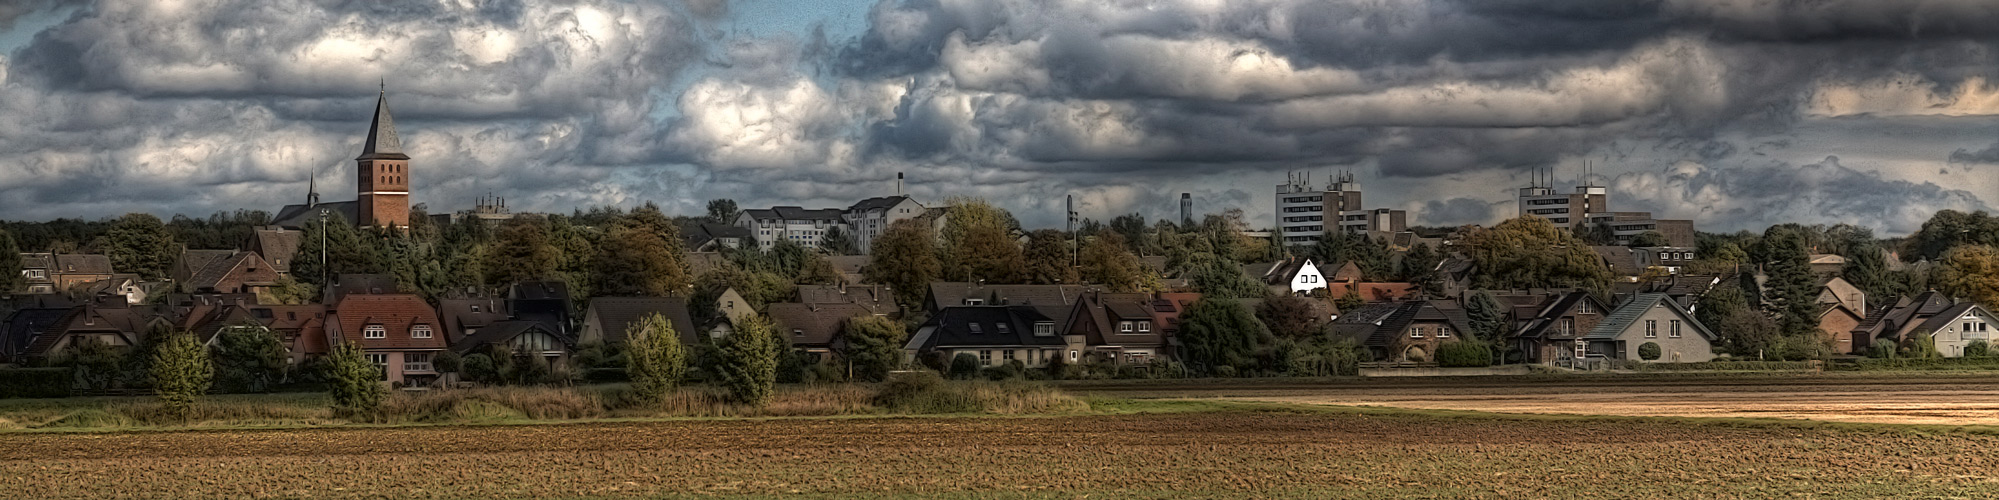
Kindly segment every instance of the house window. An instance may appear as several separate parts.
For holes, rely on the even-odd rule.
[[[1119,324],[1119,331],[1122,333],[1129,333],[1133,332],[1134,327],[1133,322],[1127,321],[1121,321]]]
[[[433,334],[430,325],[414,325],[411,330],[411,335],[413,338],[424,339],[432,338]]]
[[[980,324],[976,323],[968,323],[967,326],[969,332],[973,334],[978,334],[982,333],[981,329]]]
[[[1579,358],[1587,358],[1587,341],[1582,339],[1577,339],[1575,342],[1574,357]]]
[[[1006,334],[1010,333],[1010,329],[1009,324],[1005,323],[995,323],[995,329],[996,333],[1002,334]]]
[[[432,353],[413,353],[404,353],[403,358],[403,367],[405,372],[423,372],[434,371],[431,363]]]
[[[988,365],[992,364],[992,350],[980,350],[978,355],[981,365]]]
[[[1447,325],[1443,326],[1439,326],[1437,336],[1439,338],[1447,338],[1451,337],[1452,333],[1452,329]]]
[[[1042,322],[1034,324],[1034,334],[1038,336],[1052,336],[1053,332],[1052,329],[1052,323]]]
[[[1590,304],[1588,300],[1585,300],[1578,303],[1578,314],[1594,314]]]
[[[1571,318],[1563,318],[1558,325],[1558,334],[1565,336],[1571,334],[1574,330],[1574,320]]]
[[[1137,328],[1139,332],[1143,333],[1147,333],[1151,332],[1151,321],[1138,321],[1137,324]]]
[[[1681,338],[1681,329],[1682,321],[1678,320],[1670,320],[1669,333],[1670,338]]]
[[[1412,327],[1410,331],[1410,338],[1424,338],[1425,336],[1424,328],[1419,326],[1420,327]]]
[[[1011,350],[1003,350],[1002,353],[1002,357],[1004,361],[1013,361],[1015,358],[1015,351]]]
[[[369,362],[375,365],[376,368],[383,380],[386,380],[387,372],[388,355],[384,353],[382,354],[365,354]]]
[[[1645,320],[1645,329],[1644,338],[1656,338],[1657,336],[1656,320]]]
[[[482,312],[481,311],[481,306],[477,305],[472,305],[471,308],[471,312],[476,313]]]
[[[381,325],[368,325],[364,327],[363,334],[364,338],[369,339],[382,339],[386,337],[386,329]]]
[[[1069,350],[1069,359],[1072,363],[1079,360],[1080,351],[1076,350]]]

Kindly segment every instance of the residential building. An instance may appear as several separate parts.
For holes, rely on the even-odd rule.
[[[878,316],[875,312],[861,305],[849,303],[773,303],[766,306],[766,313],[770,318],[777,334],[795,350],[807,352],[821,361],[831,360],[831,355],[838,347],[836,343],[847,322],[851,319]]]
[[[39,307],[16,309],[7,316],[4,326],[4,330],[0,330],[0,364],[12,364],[24,362],[29,348],[33,343],[58,327],[70,314],[74,308],[70,307]]]
[[[572,319],[572,300],[566,282],[551,280],[536,280],[517,283],[509,287],[507,295],[508,309],[513,320],[535,321],[542,323],[549,329],[565,337],[574,337]]]
[[[1576,340],[1576,348],[1585,359],[1597,358],[1630,362],[1658,362],[1685,363],[1710,361],[1714,358],[1713,345],[1720,338],[1687,311],[1671,301],[1665,294],[1648,293],[1639,295],[1608,315],[1584,336]],[[1646,344],[1657,345],[1660,355],[1655,359],[1645,359]]]
[[[1071,363],[1086,362],[1093,358],[1120,364],[1141,364],[1157,359],[1171,359],[1175,354],[1174,339],[1178,332],[1180,315],[1201,297],[1198,293],[1106,293],[1092,291],[1078,301],[1066,324],[1056,324],[1065,341],[1063,356]]]
[[[924,216],[927,210],[923,205],[906,196],[899,196],[880,197],[863,200],[849,207],[842,215],[847,227],[847,233],[855,240],[857,253],[864,255],[871,251],[873,242],[892,224],[898,220],[918,218]]]
[[[245,251],[223,258],[209,260],[179,285],[182,293],[206,292],[211,293],[249,294],[265,293],[275,286],[282,275],[258,253]]]
[[[1028,306],[1060,325],[1068,324],[1076,302],[1090,289],[1081,285],[991,285],[978,282],[932,282],[923,308],[933,315],[946,307],[961,306]]]
[[[778,241],[788,241],[809,248],[817,248],[830,230],[844,225],[842,210],[836,209],[805,209],[794,206],[782,206],[769,209],[743,210],[734,224],[749,230],[757,243],[758,250],[769,251]]]
[[[1609,312],[1608,306],[1582,290],[1551,295],[1539,295],[1550,299],[1537,304],[1517,302],[1514,309],[1515,329],[1506,337],[1522,354],[1522,362],[1553,365],[1574,366],[1578,352],[1575,346],[1580,338],[1601,324]],[[1504,296],[1495,295],[1496,299]]]
[[[748,228],[732,225],[692,220],[681,225],[681,235],[684,243],[683,248],[688,252],[719,252],[725,249],[741,249],[746,244],[753,242],[754,238]]]
[[[918,359],[929,359],[947,366],[959,355],[974,355],[982,367],[998,366],[1017,361],[1029,368],[1042,367],[1055,357],[1067,355],[1068,341],[1056,331],[1057,322],[1030,306],[979,305],[946,307],[936,312],[915,333],[905,345],[906,355]]]
[[[256,253],[281,276],[289,276],[292,263],[301,244],[302,231],[273,228],[256,229],[248,246],[247,251]]]
[[[570,359],[577,347],[576,340],[540,321],[524,320],[505,320],[492,323],[473,331],[468,335],[451,343],[449,349],[463,356],[478,353],[509,353],[517,360],[529,360],[542,363],[552,371],[560,372],[570,367]]]
[[[1845,257],[1837,254],[1810,254],[1809,259],[1809,265],[1811,272],[1818,276],[1836,276],[1844,270],[1846,263]]]
[[[421,297],[411,294],[390,293],[386,294],[350,294],[340,298],[329,313],[325,328],[329,345],[352,343],[360,346],[364,354],[383,374],[383,380],[392,385],[408,387],[428,386],[437,381],[439,374],[432,363],[436,354],[448,348],[449,342],[435,311]]]
[[[890,289],[882,285],[871,284],[869,285],[797,285],[796,290],[796,302],[810,304],[852,304],[861,306],[869,310],[871,314],[883,316],[900,316],[902,310],[896,303]]]
[[[57,290],[54,279],[55,269],[53,254],[45,253],[20,253],[22,268],[20,272],[23,280],[21,291],[30,294],[53,294]]]
[[[1342,313],[1333,322],[1330,330],[1332,339],[1356,342],[1370,350],[1374,359],[1393,362],[1427,363],[1435,361],[1435,353],[1444,343],[1461,341],[1472,331],[1463,308],[1450,301],[1438,300],[1423,300],[1394,303],[1368,304]]]
[[[1934,345],[1937,353],[1944,357],[1962,357],[1966,347],[1975,342],[1985,342],[1989,345],[1994,330],[1993,325],[1999,318],[1975,302],[1961,302],[1939,312],[1909,331],[1903,338],[1908,339],[1928,338]]]
[[[1327,289],[1327,279],[1310,259],[1301,257],[1291,257],[1278,262],[1263,271],[1260,278],[1269,288],[1272,293],[1299,296],[1311,295],[1314,291]]]
[[[591,299],[588,304],[578,339],[580,343],[619,344],[625,342],[627,331],[645,317],[655,314],[663,315],[669,325],[679,336],[684,345],[692,346],[701,342],[700,330],[692,319],[685,299],[680,297],[601,297]]]
[[[131,305],[121,296],[106,295],[91,297],[78,306],[67,309],[66,314],[46,326],[26,325],[17,333],[33,334],[28,338],[18,338],[8,343],[21,345],[17,359],[47,359],[63,350],[84,342],[96,342],[118,347],[138,346],[153,329],[173,326],[172,322],[153,307]]]
[[[1819,330],[1832,344],[1833,353],[1840,355],[1865,355],[1864,347],[1870,343],[1863,339],[1857,341],[1853,332],[1865,319],[1865,311],[1852,309],[1842,302],[1820,302],[1818,306],[1816,320]]]
[[[1910,332],[1956,305],[1956,301],[1938,291],[1927,291],[1912,297],[1904,297],[1867,312],[1861,322],[1852,332],[1853,352],[1866,352],[1875,343],[1885,343],[1895,349],[1904,348]]]
[[[1679,274],[1685,271],[1686,267],[1696,260],[1695,247],[1672,247],[1640,247],[1632,248],[1637,266],[1644,268],[1658,267],[1670,274]]]

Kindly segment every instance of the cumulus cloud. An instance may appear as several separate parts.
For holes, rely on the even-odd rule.
[[[1271,218],[1271,189],[1285,170],[1339,167],[1370,178],[1369,202],[1411,209],[1424,224],[1484,223],[1511,213],[1508,186],[1486,185],[1528,171],[1591,161],[1636,208],[1703,220],[1703,230],[1844,217],[1893,233],[1922,209],[1983,206],[1980,195],[1924,183],[1943,166],[1999,163],[1998,149],[1843,156],[1887,161],[1784,163],[1771,158],[1825,158],[1803,124],[1891,119],[1933,127],[1976,127],[1999,106],[1999,8],[1983,1],[1579,0],[1211,1],[1104,2],[1079,0],[879,1],[866,10],[860,32],[745,36],[717,29],[740,14],[726,0],[409,3],[223,0],[43,2],[0,5],[0,26],[62,3],[82,6],[0,61],[0,210],[20,218],[263,207],[294,200],[309,169],[342,183],[382,77],[413,155],[418,199],[449,207],[489,190],[533,211],[654,199],[696,208],[687,198],[729,196],[747,205],[838,205],[891,192],[898,171],[920,199],[977,194],[1014,209],[1028,225],[1059,225],[1063,198],[1073,193],[1091,217],[1138,211],[1154,217],[1176,217],[1178,192],[1192,193],[1203,212],[1241,207],[1257,222]],[[1791,191],[1806,193],[1807,209],[1790,208]]]

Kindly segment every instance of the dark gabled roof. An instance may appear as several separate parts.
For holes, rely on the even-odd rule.
[[[681,337],[683,344],[692,344],[698,341],[700,329],[693,323],[684,298],[678,297],[601,297],[592,299],[589,303],[590,314],[594,314],[601,328],[605,343],[623,342],[627,328],[647,314],[657,313],[664,315],[670,325]]]
[[[806,209],[795,206],[779,206],[767,210],[759,209],[752,209],[743,211],[754,219],[813,220],[828,220],[837,221],[842,218],[843,212],[839,209]]]
[[[20,253],[21,260],[21,267],[24,269],[52,269],[54,266],[54,259],[52,254],[48,253]]]
[[[911,345],[921,351],[943,347],[1013,346],[1064,346],[1066,342],[1062,335],[1056,334],[1042,336],[1034,334],[1034,324],[1044,322],[1053,324],[1054,320],[1042,314],[1032,307],[1018,306],[959,306],[944,308],[932,316],[912,339]],[[999,325],[1005,325],[1004,333]]]
[[[1331,341],[1349,340],[1366,345],[1374,340],[1378,331],[1388,324],[1393,317],[1402,312],[1406,306],[1417,303],[1370,303],[1345,311],[1332,322],[1330,330]]]
[[[291,265],[301,242],[302,232],[294,230],[272,229],[259,229],[254,232],[253,249],[259,253],[274,269],[281,273],[289,273]]]
[[[1530,317],[1520,319],[1526,321],[1510,336],[1520,338],[1544,338],[1559,320],[1577,307],[1577,305],[1586,301],[1596,307],[1600,314],[1608,314],[1609,309],[1585,291],[1571,291],[1545,303]]]
[[[1449,325],[1460,335],[1468,335],[1471,331],[1464,311],[1448,301],[1437,301],[1425,300],[1397,303],[1394,312],[1381,319],[1373,334],[1366,339],[1365,344],[1372,346],[1386,346],[1392,344],[1409,325],[1420,321],[1429,322],[1443,322]]]
[[[260,256],[253,252],[240,252],[227,258],[213,260],[189,278],[188,291],[212,290],[217,288],[221,282],[233,276],[248,284],[268,285],[275,283],[278,277],[274,268]]]
[[[460,341],[467,329],[475,330],[510,319],[510,314],[504,310],[507,302],[494,298],[467,298],[463,299],[441,299],[438,306],[440,320],[446,333],[454,343]]]
[[[75,308],[29,308],[14,311],[7,319],[4,325],[4,330],[0,330],[0,361],[23,354],[31,343],[43,334],[49,331]]]
[[[905,196],[890,196],[888,197],[878,197],[865,199],[858,202],[848,208],[849,212],[865,212],[871,210],[891,208],[909,198]]]
[[[110,259],[107,255],[97,254],[57,254],[55,258],[55,272],[62,274],[114,274],[114,270]]]
[[[931,282],[928,309],[933,311],[948,307],[965,305],[965,299],[980,299],[984,305],[1033,306],[1041,314],[1053,319],[1059,324],[1068,324],[1074,305],[1088,288],[1081,285],[996,285],[967,282]]]
[[[1915,328],[1911,333],[1924,333],[1933,334],[1944,329],[1969,312],[1975,309],[1984,312],[1983,308],[1973,302],[1962,302],[1947,307],[1937,312]],[[1985,316],[1991,316],[1987,312]]]
[[[890,315],[899,313],[900,309],[895,303],[893,295],[888,288],[878,285],[798,285],[796,288],[797,302],[807,304],[850,304],[865,307],[875,314]]]
[[[1885,334],[1898,333],[1904,327],[1914,322],[1924,321],[1953,306],[1955,302],[1943,294],[1933,290],[1924,292],[1913,298],[1904,297],[1896,299],[1895,303],[1870,312],[1855,328],[1853,332],[1866,334],[1871,337]]]
[[[749,228],[727,224],[722,224],[691,219],[681,223],[681,234],[686,247],[692,249],[701,247],[709,242],[719,239],[731,238],[745,240],[753,237]]]
[[[1595,340],[1612,340],[1631,327],[1648,311],[1655,306],[1662,306],[1671,310],[1685,322],[1693,326],[1694,330],[1710,341],[1718,340],[1718,336],[1676,303],[1672,301],[1668,295],[1661,293],[1647,293],[1637,295],[1633,300],[1609,314],[1592,330],[1581,338]]]
[[[379,96],[376,110],[367,135],[363,150],[357,160],[383,159],[394,160],[405,160],[410,159],[404,152],[386,101],[385,92]]]
[[[1312,263],[1310,259],[1299,257],[1293,257],[1276,262],[1259,277],[1268,285],[1288,285],[1305,266]]]
[[[573,351],[576,345],[576,341],[557,331],[550,329],[545,323],[534,321],[507,320],[493,323],[478,329],[476,333],[452,343],[449,349],[461,354],[473,353],[489,345],[502,344],[520,335],[535,332],[546,334],[560,341],[565,349]]]
[[[310,222],[317,220],[319,212],[323,210],[333,214],[339,215],[350,224],[354,224],[358,216],[358,206],[356,201],[345,201],[341,202],[325,202],[314,205],[296,204],[283,206],[272,220],[272,225],[287,229],[302,229]]]
[[[766,306],[767,313],[776,327],[779,336],[795,346],[830,346],[848,319],[876,315],[873,311],[860,305],[844,303],[811,304],[803,303],[773,303]]]
[[[1613,273],[1624,276],[1635,276],[1643,273],[1644,269],[1638,265],[1636,253],[1627,247],[1617,246],[1591,246],[1591,250],[1598,255]]]
[[[398,285],[393,275],[383,274],[339,274],[332,288],[332,301],[337,301],[351,294],[391,294],[398,293]]]

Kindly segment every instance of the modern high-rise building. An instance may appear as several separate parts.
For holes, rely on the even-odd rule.
[[[1615,212],[1610,209],[1608,188],[1597,184],[1592,180],[1586,180],[1567,193],[1559,192],[1547,173],[1537,172],[1529,187],[1518,189],[1518,215],[1545,218],[1556,226],[1577,230],[1586,230],[1595,226],[1607,226],[1618,245],[1626,244],[1634,237],[1648,231],[1656,231],[1665,236],[1672,246],[1693,246],[1695,235],[1691,220],[1655,220],[1650,212]]]
[[[1285,245],[1298,246],[1314,244],[1330,229],[1349,234],[1372,232],[1400,232],[1406,230],[1406,211],[1385,208],[1366,209],[1362,203],[1362,188],[1351,173],[1342,172],[1322,190],[1312,186],[1309,173],[1295,172],[1290,174],[1286,184],[1276,186],[1276,214],[1278,237]]]

